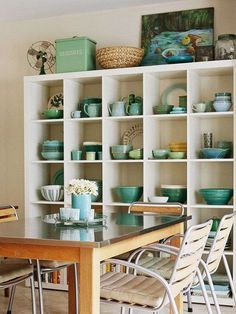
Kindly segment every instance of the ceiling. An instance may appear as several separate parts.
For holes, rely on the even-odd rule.
[[[12,21],[28,19],[44,18],[47,17],[63,15],[76,14],[87,12],[115,9],[153,4],[168,2],[181,1],[179,0],[6,0],[0,0],[0,4],[1,8],[0,13],[0,21]]]

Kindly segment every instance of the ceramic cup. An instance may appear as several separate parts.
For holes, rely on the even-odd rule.
[[[102,104],[100,103],[93,103],[89,104],[85,104],[84,107],[84,111],[88,116],[89,117],[101,117],[102,111]]]
[[[193,104],[192,107],[193,112],[199,113],[204,112],[205,112],[206,108],[206,104],[204,103],[196,103],[198,104]]]
[[[80,209],[76,208],[71,208],[70,211],[70,219],[73,220],[80,220]]]
[[[74,160],[81,160],[82,158],[82,151],[80,150],[72,150],[71,153],[71,159]]]
[[[72,208],[60,208],[60,218],[63,220],[68,220],[70,219],[71,209]]]
[[[102,160],[103,156],[102,155],[102,151],[99,151],[97,152],[98,156],[98,160]]]
[[[77,110],[76,111],[72,111],[71,114],[71,118],[80,118],[81,116],[81,111]]]
[[[96,158],[96,152],[86,152],[86,160],[95,160]]]

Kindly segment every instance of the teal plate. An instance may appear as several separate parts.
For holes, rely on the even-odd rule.
[[[60,170],[56,171],[52,179],[52,184],[55,185],[64,185],[64,170],[62,169],[58,169]]]

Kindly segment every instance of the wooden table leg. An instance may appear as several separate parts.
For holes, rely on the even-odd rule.
[[[68,269],[68,282],[69,286],[68,293],[68,313],[71,314],[76,314],[75,305],[75,291],[74,268],[73,266],[69,266]]]
[[[84,248],[86,249],[81,249],[80,257],[79,272],[79,314],[100,314],[100,258],[99,249],[90,249]]]

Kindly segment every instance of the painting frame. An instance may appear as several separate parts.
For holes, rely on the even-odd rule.
[[[151,14],[142,16],[141,38],[141,46],[145,52],[141,65],[152,65],[173,63],[197,61],[207,61],[214,60],[214,8],[212,7],[205,8],[186,10],[171,12]]]

